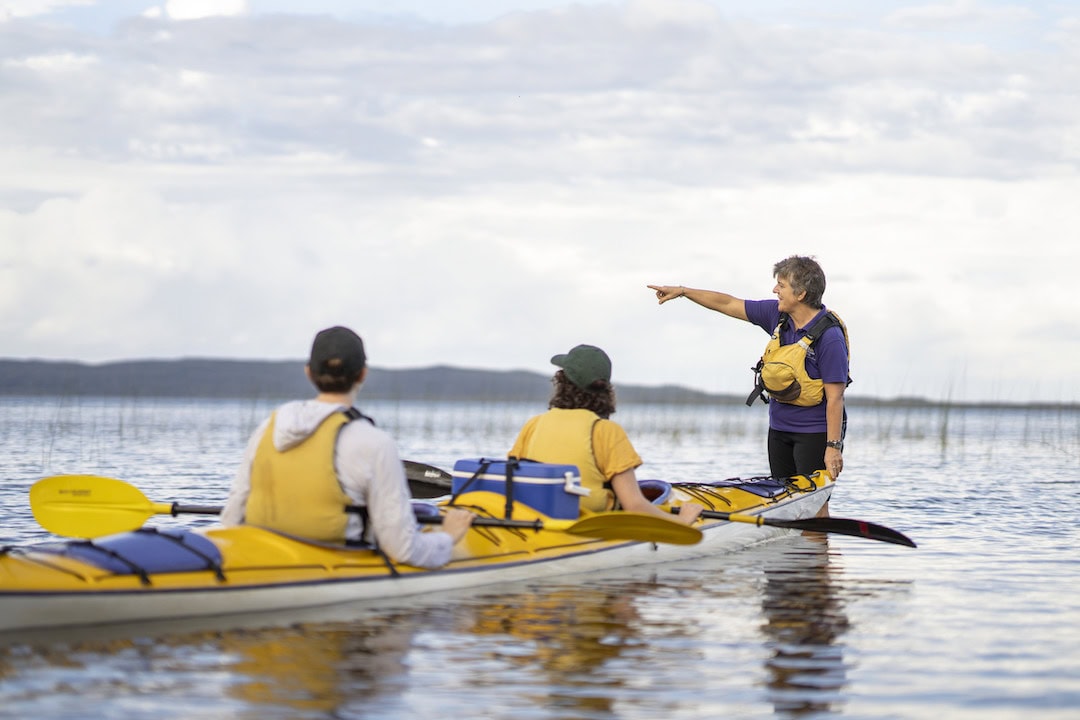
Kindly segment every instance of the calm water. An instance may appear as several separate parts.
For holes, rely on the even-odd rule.
[[[854,409],[850,418],[846,468],[832,500],[833,515],[868,519],[905,532],[920,544],[918,550],[841,536],[788,537],[734,554],[662,567],[627,569],[545,583],[509,584],[402,603],[305,613],[290,626],[239,629],[167,627],[86,636],[72,632],[0,645],[0,718],[360,718],[465,717],[513,719],[835,717],[858,718],[1080,718],[1080,412]],[[269,408],[260,403],[6,398],[0,400],[0,544],[24,544],[50,537],[33,522],[25,496],[34,479],[57,473],[99,474],[132,481],[154,501],[219,504],[248,433]],[[764,409],[628,406],[617,413],[646,461],[640,476],[693,481],[764,474]],[[539,408],[517,405],[419,405],[372,403],[363,408],[397,436],[404,457],[450,468],[457,458],[504,454],[521,423]],[[163,519],[161,523],[206,524],[200,519]]]

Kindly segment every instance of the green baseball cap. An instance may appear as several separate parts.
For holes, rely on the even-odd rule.
[[[584,344],[576,346],[567,353],[555,355],[551,359],[552,364],[562,368],[567,377],[573,384],[582,389],[588,390],[593,383],[600,380],[610,382],[612,365],[610,359],[604,351],[597,347]]]

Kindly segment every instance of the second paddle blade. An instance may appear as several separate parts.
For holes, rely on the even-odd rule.
[[[590,516],[574,522],[569,532],[603,539],[630,540],[686,545],[699,543],[703,535],[699,530],[676,521],[641,513],[621,512],[612,512]]]

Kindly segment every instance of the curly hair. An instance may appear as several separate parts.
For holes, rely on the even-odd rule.
[[[585,409],[590,410],[602,418],[607,419],[615,412],[616,402],[614,387],[608,382],[601,380],[595,381],[588,390],[581,389],[568,379],[563,370],[558,370],[553,377],[554,392],[548,406],[549,408],[570,409]]]
[[[823,270],[814,258],[794,255],[775,263],[773,270],[774,277],[783,278],[789,282],[793,291],[797,294],[805,291],[804,303],[813,308],[822,308],[822,298],[826,285],[826,280]]]

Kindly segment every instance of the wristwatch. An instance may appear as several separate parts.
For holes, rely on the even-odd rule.
[[[843,450],[843,441],[839,440],[828,440],[825,446],[834,448],[842,452]]]

